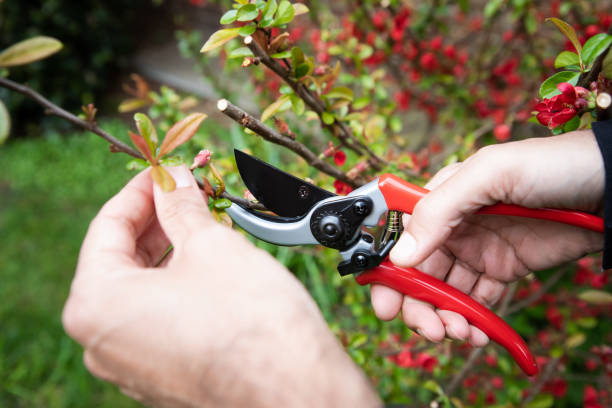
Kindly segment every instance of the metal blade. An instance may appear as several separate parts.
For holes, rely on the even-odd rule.
[[[254,157],[236,149],[234,149],[235,157],[238,170],[245,184],[254,197],[266,207],[278,215],[285,217],[296,217],[305,215],[317,202],[336,195],[282,171]]]

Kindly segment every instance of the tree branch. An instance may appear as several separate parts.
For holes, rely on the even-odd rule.
[[[345,146],[360,155],[364,155],[364,151],[368,156],[368,162],[372,168],[379,171],[388,164],[385,160],[378,156],[366,145],[357,140],[345,124],[341,122],[337,121],[330,125],[326,124],[323,120],[322,115],[325,110],[325,106],[318,96],[314,94],[303,84],[292,79],[289,70],[267,54],[252,36],[246,36],[243,42],[263,64],[275,73],[294,90],[295,93],[303,99],[307,106],[315,112],[319,117],[322,127],[326,128],[339,138]]]
[[[564,267],[559,269],[545,282],[542,285],[537,291],[533,293],[528,297],[512,305],[508,309],[508,315],[513,314],[531,305],[539,300],[543,295],[547,293],[549,289],[557,283],[570,269],[570,267]]]
[[[43,96],[27,86],[17,83],[6,78],[0,78],[0,86],[22,94],[32,99],[45,108],[47,113],[64,119],[72,123],[77,126],[96,134],[110,143],[112,147],[112,151],[120,151],[136,158],[145,159],[138,151],[116,138],[97,126],[94,122],[89,122],[84,120],[65,110],[47,99]]]
[[[339,169],[322,160],[313,152],[303,144],[272,129],[240,108],[234,105],[225,99],[220,99],[217,104],[217,108],[223,113],[234,120],[242,126],[251,130],[259,135],[266,140],[285,147],[302,157],[309,165],[353,187],[358,187],[364,184],[364,180],[361,178],[352,179]]]
[[[560,358],[551,358],[545,366],[543,370],[529,391],[529,392],[523,401],[520,407],[526,407],[540,392],[543,386],[552,376],[556,371],[557,367],[560,362]]]

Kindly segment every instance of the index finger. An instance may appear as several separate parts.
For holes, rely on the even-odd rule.
[[[154,208],[152,182],[147,169],[136,176],[118,193],[106,203],[91,222],[80,252],[77,274],[84,273],[90,270],[96,270],[95,266],[101,263],[131,266],[138,266],[135,260],[136,250],[136,243],[138,238],[146,228],[154,215]]]

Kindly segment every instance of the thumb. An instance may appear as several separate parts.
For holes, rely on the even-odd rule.
[[[467,216],[474,213],[481,207],[496,202],[490,196],[491,182],[491,172],[487,172],[479,160],[473,160],[460,165],[442,169],[425,187],[433,189],[417,203],[411,216],[406,216],[404,232],[390,253],[390,259],[394,264],[404,267],[413,267],[421,263],[446,241],[455,227],[459,225]]]
[[[154,197],[156,213],[161,226],[169,240],[175,247],[179,247],[197,232],[210,227],[214,221],[208,209],[207,204],[192,174],[185,165],[165,168],[175,181],[177,187],[173,191],[165,192],[154,183]]]

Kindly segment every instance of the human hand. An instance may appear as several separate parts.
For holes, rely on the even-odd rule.
[[[389,257],[398,266],[415,267],[446,282],[490,307],[499,300],[507,284],[524,276],[531,271],[551,267],[577,258],[586,253],[602,250],[603,234],[563,224],[526,218],[484,215],[473,215],[479,208],[499,202],[537,208],[543,207],[597,212],[602,206],[604,183],[603,161],[592,131],[580,131],[554,137],[532,139],[484,148],[464,162],[451,165],[441,170],[425,187],[431,190],[416,206],[412,216],[404,216],[405,230]],[[456,312],[439,310],[382,285],[372,285],[371,298],[376,315],[383,320],[392,320],[401,309],[404,322],[432,341],[441,341],[445,336],[461,340],[468,339],[475,346],[487,345],[488,337]]]
[[[127,394],[141,401],[158,406],[377,406],[379,401],[364,375],[352,362],[330,331],[313,301],[300,283],[267,253],[256,248],[240,234],[215,222],[209,212],[204,198],[186,167],[168,168],[178,185],[175,191],[167,193],[152,185],[148,171],[141,173],[103,207],[91,224],[80,253],[77,269],[63,315],[65,330],[85,347],[84,363],[94,375],[118,385]],[[160,266],[155,266],[170,244],[175,248]]]

